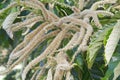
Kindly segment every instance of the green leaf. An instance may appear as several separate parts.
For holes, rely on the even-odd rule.
[[[114,26],[113,30],[110,35],[108,41],[107,39],[107,43],[105,47],[105,54],[106,64],[107,66],[115,50],[117,45],[120,38],[120,22],[119,20],[115,26]]]
[[[96,58],[92,67],[90,71],[93,79],[96,80],[100,80],[100,78],[104,76],[105,72],[105,68],[103,58],[104,60],[103,56],[102,51],[103,53],[103,49],[99,50],[98,54],[99,53]]]
[[[15,8],[17,11],[17,8],[13,7],[17,5],[15,5],[11,7],[6,7],[1,9],[0,12],[0,28],[1,30],[1,26],[5,18],[6,18],[8,14],[10,14],[11,11],[14,12],[15,12]],[[8,2],[3,5],[7,4],[6,5],[8,4]],[[8,0],[8,1],[9,1],[10,0]],[[13,10],[14,8],[14,11]]]
[[[117,46],[116,51],[115,49],[115,54],[113,54],[113,55],[109,64],[108,63],[108,68],[103,78],[101,79],[104,80],[108,80],[112,78],[113,77],[113,73],[115,68],[118,64],[120,61],[120,53],[119,55],[120,51],[120,42]]]
[[[103,25],[111,23],[113,23],[113,24],[117,22],[118,18],[119,20],[120,18],[119,14],[120,16],[120,11],[115,10],[113,13],[115,13],[114,16],[110,17],[105,16],[107,17],[100,17],[100,23]]]
[[[112,30],[112,27],[106,34],[104,38],[103,44],[106,45],[108,39],[110,34],[111,34]]]
[[[11,25],[12,25],[14,21],[20,13],[21,12],[13,12],[15,13],[11,13],[7,16],[2,25],[4,30],[6,30],[7,34],[9,35],[11,39],[13,38],[13,34],[11,30]]]
[[[111,27],[106,27],[108,28],[105,27],[104,29],[100,30],[95,33],[94,34],[91,39],[91,40],[87,53],[87,59],[88,67],[91,68],[97,55],[97,53],[102,46],[103,44],[104,37],[109,30],[111,30]]]
[[[83,70],[83,63],[84,65],[83,60],[81,55],[79,55],[76,57],[76,61],[75,61],[80,69]]]

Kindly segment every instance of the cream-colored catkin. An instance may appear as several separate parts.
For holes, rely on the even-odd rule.
[[[18,5],[19,6],[23,6],[35,9],[41,9],[41,10],[43,14],[43,17],[46,18],[44,19],[48,21],[49,16],[48,18],[49,15],[47,14],[49,14],[42,3],[38,1],[33,0],[31,1],[19,1],[19,4],[18,2],[14,2],[10,4],[10,5],[5,8],[1,10],[0,9],[0,13],[1,15],[4,11],[9,9],[10,8],[14,7]]]
[[[84,40],[84,42],[83,42],[83,39],[84,39],[84,35],[87,35],[85,34],[85,28],[81,27],[81,31],[80,32],[81,32],[81,35],[80,38],[78,39],[78,41],[77,41],[79,43],[80,46],[78,47],[77,51],[74,53],[74,55],[72,56],[72,60],[70,62],[71,65],[74,62],[75,58],[78,55],[78,53],[80,53],[82,51],[83,48],[82,47],[85,47],[86,48],[87,44],[86,45],[83,45],[83,43],[85,44],[84,42],[86,41]],[[89,21],[88,20],[89,20],[89,18],[85,18],[82,20],[87,23],[86,24],[88,24],[87,29],[88,32],[92,32],[93,30],[91,30],[89,31],[88,28],[92,29],[91,25],[89,25]],[[86,37],[89,38],[89,37]],[[82,40],[82,43],[81,43]],[[92,34],[92,33],[91,33]],[[82,45],[81,45],[82,44]]]
[[[44,6],[40,1],[34,0],[30,0],[32,1],[19,1],[19,5],[24,6],[30,7],[38,10],[39,8],[42,12],[43,16],[45,20],[48,20],[48,15],[47,11]]]
[[[63,31],[64,27],[66,27],[66,26],[70,26],[72,29],[71,30],[73,30],[73,31],[79,31],[79,27],[78,27],[75,25],[73,23],[67,24],[65,23],[64,25],[63,22],[60,20],[56,22],[53,22],[50,25],[52,26],[47,26],[47,27],[44,27],[45,32],[46,31],[47,34],[47,32],[50,28],[54,28],[55,27],[59,29],[62,29]],[[61,26],[63,24],[64,26]],[[54,26],[54,25],[56,25]],[[57,27],[56,26],[57,26]]]
[[[56,4],[52,2],[48,4],[49,6],[49,11],[54,12],[54,5]]]
[[[59,19],[59,17],[55,14],[49,11],[48,10],[49,16],[50,17],[52,18],[52,21],[58,21]]]
[[[98,1],[93,4],[90,9],[92,10],[96,10],[97,9],[99,5],[109,4],[116,3],[117,0],[104,0],[102,1]]]
[[[76,45],[80,45],[82,41],[85,34],[85,28],[81,27],[80,30],[80,34],[76,42],[75,43]]]
[[[64,71],[58,68],[57,67],[54,75],[54,79],[52,80],[62,80],[64,73]]]
[[[38,63],[45,58],[46,58],[47,55],[53,52],[55,52],[55,51],[59,46],[62,40],[63,39],[66,32],[66,28],[65,30],[61,31],[50,44],[41,55],[36,58],[29,63],[26,67],[24,71],[23,70],[22,80],[25,80],[26,76],[26,75],[30,69]]]
[[[68,49],[72,49],[75,45],[74,41],[75,43],[75,39],[79,38],[78,37],[78,33],[80,32],[77,32],[81,30],[76,26],[72,24],[74,23],[69,23],[71,24],[62,24],[65,26],[71,26],[71,30],[75,31],[76,33],[76,34],[72,36],[75,37],[71,39],[73,40],[68,41],[70,42],[63,48],[56,51],[58,52],[61,51],[66,51]],[[66,33],[65,38],[68,38],[73,35],[71,34],[73,33],[69,34],[71,33]],[[54,53],[53,54],[51,53],[50,55],[53,55]],[[62,28],[64,28],[63,26]]]
[[[81,44],[83,45],[87,45],[87,43],[89,39],[92,34],[93,30],[92,26],[90,24],[87,19],[89,18],[84,18],[83,20],[88,24],[86,33]],[[84,29],[85,28],[81,29],[84,30]]]
[[[87,45],[87,41],[88,42],[91,35],[92,35],[93,29],[92,27],[88,27],[87,31],[85,35],[81,44],[83,47]],[[84,50],[83,49],[83,51],[84,51]]]
[[[94,12],[97,14],[98,16],[98,14],[102,14],[104,16],[113,16],[115,15],[111,12],[102,10],[98,10]]]
[[[43,75],[44,74],[46,70],[45,66],[44,65],[36,76],[35,80],[40,80]]]
[[[83,20],[74,18],[69,16],[65,17],[64,17],[60,19],[58,24],[56,25],[60,25],[64,23],[71,22],[74,24],[79,25],[85,28],[87,28],[87,25]]]
[[[22,67],[20,71],[20,75],[22,75],[22,73],[26,65],[27,65],[28,59],[29,56],[27,56],[22,62]]]
[[[58,53],[56,57],[57,64],[56,69],[54,75],[54,79],[52,80],[62,80],[65,70],[64,67],[67,67],[69,66],[69,64],[66,59],[67,57],[67,55],[62,51]],[[64,65],[65,65],[66,66],[64,66]]]
[[[79,31],[79,28],[78,27],[72,24],[64,24],[64,26],[60,26],[64,23],[61,22],[61,19],[57,20],[59,21],[53,22],[50,24],[49,25],[49,26],[44,27],[45,32],[47,33],[47,31],[51,28],[55,28],[62,29],[63,31],[64,27],[68,26],[72,26],[73,27],[74,26],[73,31]]]
[[[39,70],[35,71],[30,80],[35,80],[37,73],[38,75],[38,71]]]
[[[48,23],[49,22],[44,22],[46,23],[43,23],[31,32],[25,36],[25,37],[22,43],[17,46],[12,52],[11,55],[15,54],[16,52],[22,48],[23,48],[23,45],[25,47],[33,38],[34,40],[34,38],[38,32],[39,33]]]
[[[4,11],[16,6],[24,6],[36,9],[40,9],[42,9],[40,10],[44,12],[43,9],[42,5],[41,8],[40,7],[40,6],[36,4],[31,1],[19,1],[19,4],[18,2],[14,2],[9,5],[5,8],[1,10],[0,9],[0,14],[4,12]],[[45,14],[44,17],[46,16]],[[44,14],[44,13],[43,12],[43,14]]]
[[[98,15],[94,13],[90,13],[88,14],[83,18],[88,18],[92,17],[93,20],[96,27],[98,28],[102,28],[102,26],[99,21],[97,16]]]
[[[68,58],[67,54],[63,51],[60,51],[56,56],[56,60],[57,64],[63,64],[68,63],[67,58]]]
[[[80,12],[80,10],[76,7],[74,6],[73,5],[72,10],[74,13],[75,14]]]
[[[40,8],[46,21],[50,20],[49,19],[49,12],[48,14],[47,10],[43,4],[44,3],[39,2],[41,1],[35,0],[31,0],[31,2],[32,2],[39,6],[38,8]]]
[[[62,51],[58,53],[56,57],[56,60],[57,64],[54,76],[54,80],[62,80],[64,74],[70,71],[74,66],[74,65],[69,63],[67,54],[63,51]],[[66,77],[67,77],[67,76],[66,75]]]
[[[77,36],[77,39],[74,38],[74,40],[70,42],[69,40],[69,43],[65,47],[68,47],[66,48],[66,51],[67,49],[72,49],[74,47],[81,44],[82,41],[85,34],[85,29],[83,27],[80,28],[80,32],[79,32],[79,35]],[[69,44],[72,43],[71,48]],[[72,39],[71,40],[72,40]],[[73,42],[73,43],[72,42]]]
[[[45,58],[46,58],[47,55],[51,53],[54,53],[61,43],[62,40],[65,36],[66,32],[68,32],[68,31],[73,29],[74,27],[75,26],[71,26],[69,27],[65,27],[55,38],[51,43],[42,54],[30,62],[26,67],[24,71],[22,76],[23,80],[25,79],[26,75],[30,69],[38,63]]]
[[[24,47],[24,43],[23,42],[18,45],[17,46],[11,53],[9,56],[8,62],[7,63],[7,67],[9,67],[12,63],[15,58],[13,59],[11,56],[15,55],[13,54],[15,53]]]
[[[91,10],[85,10],[83,11],[82,11],[78,17],[79,18],[88,18],[92,17],[93,20],[95,25],[99,28],[102,28],[102,26],[99,21],[99,20],[95,11]]]
[[[93,11],[93,10],[85,10],[80,13],[80,17],[83,17],[86,18],[87,17],[89,18],[89,17],[92,17],[95,24],[99,28],[100,27],[101,29],[102,25],[100,23],[99,20],[97,16],[98,14],[101,14],[105,16],[113,16],[115,14],[112,13],[107,11],[103,11],[103,10],[96,10],[96,11]],[[85,16],[85,17],[84,16]]]
[[[67,54],[63,51],[62,51],[60,52],[56,55],[57,68],[56,66],[56,68],[66,71],[68,71],[74,66],[69,63]]]
[[[30,50],[30,53],[32,50],[35,49],[35,48],[40,43],[38,42],[38,44],[36,42],[38,41],[36,39],[34,39],[32,41],[31,40],[29,44],[28,45],[26,45],[26,47],[14,54],[11,59],[14,59],[15,58],[15,59],[20,56],[24,53],[25,54],[26,50],[28,50],[27,47],[32,47],[32,49]],[[55,31],[51,33],[49,33],[48,35],[50,36],[55,36],[57,32],[58,34],[59,30]],[[36,44],[35,44],[36,46],[33,47],[33,46],[29,46],[29,44],[36,43]],[[44,34],[39,35],[40,37],[44,37],[45,35]],[[54,33],[54,35],[49,35]],[[33,41],[36,41],[36,42],[33,42]],[[39,41],[39,40],[38,40]]]
[[[75,58],[78,54],[79,53],[82,51],[86,51],[87,49],[87,43],[89,39],[92,34],[93,30],[92,26],[88,24],[86,33],[82,41],[82,42],[75,53],[74,54],[70,63],[72,64],[74,62]]]
[[[48,55],[47,58],[46,68],[54,67],[56,64],[56,59],[57,58],[53,57],[53,55]]]
[[[43,21],[43,18],[41,16],[37,16],[30,19],[26,20],[25,21],[16,23],[11,25],[11,30],[13,31],[17,31],[22,28],[25,27],[25,26],[30,24],[33,23],[40,21]]]
[[[17,58],[21,55],[24,53],[19,54],[21,53],[17,53],[24,48],[32,39],[35,39],[33,38],[37,35],[36,34],[40,32],[43,28],[44,27],[48,24],[48,22],[44,22],[46,23],[43,23],[30,33],[29,34],[25,36],[24,41],[19,44],[11,53],[9,57],[8,64],[9,66],[11,64],[13,60]]]
[[[7,62],[8,66],[11,64],[14,59],[18,58],[20,55],[22,55],[23,53],[20,54],[16,54],[20,50],[23,48],[33,39],[35,39],[33,38],[40,31],[40,32],[43,27],[48,24],[48,22],[46,22],[42,24],[39,26],[34,30],[32,32],[25,36],[24,41],[19,44],[11,53],[9,57],[8,63]],[[16,56],[16,55],[18,55]],[[17,57],[18,56],[18,57]]]
[[[86,22],[82,20],[73,18],[71,17],[63,17],[65,18],[61,19],[61,23],[67,22],[71,22],[71,21],[75,24],[81,25],[81,27],[83,27],[87,29],[87,33],[84,38],[84,40],[82,44],[82,47],[79,48],[82,48],[84,49],[86,46],[87,42],[89,39],[89,38],[91,35],[93,31],[93,28],[90,26],[92,25],[90,25]],[[75,54],[78,54],[79,50],[78,48],[78,52]],[[85,44],[85,47],[84,46]],[[75,58],[75,57],[74,56],[74,58]]]
[[[30,29],[39,21],[36,21],[28,25],[26,25],[26,29],[27,27],[26,31],[23,32],[22,35],[23,36],[29,33]]]
[[[33,27],[31,26],[32,24],[31,25],[27,25],[27,29],[26,29],[27,30],[22,33],[22,36],[25,36],[26,34],[29,33],[30,30],[30,28],[29,28],[30,26]],[[35,22],[36,23],[36,22]],[[34,24],[34,23],[33,24]],[[29,26],[29,27],[28,26]]]
[[[36,34],[40,32],[43,28],[49,24],[49,22],[45,22],[43,23],[35,29],[30,33],[26,35],[24,41],[26,44],[33,39],[34,36],[36,36]]]
[[[119,9],[120,11],[120,5],[114,7],[115,9]]]
[[[25,60],[23,59],[27,57],[25,56],[28,56],[35,48],[38,44],[39,42],[39,44],[45,40],[50,37],[52,37],[56,35],[58,35],[56,34],[60,31],[56,30],[58,31],[54,31],[45,36],[42,35],[42,37],[40,36],[36,36],[34,41],[33,39],[32,42],[28,45],[26,46],[24,50],[26,51],[22,51],[25,53],[17,60],[9,67],[4,71],[1,71],[0,74],[1,75],[7,74],[8,73],[18,64],[22,61]],[[41,32],[40,31],[40,33],[41,33]],[[39,34],[38,33],[38,35],[39,35]]]
[[[16,46],[18,47],[14,47],[16,48],[10,53],[9,58],[10,59],[12,55],[13,55],[17,52],[24,47],[25,47],[25,45],[24,41],[22,42],[21,43]]]
[[[71,74],[70,71],[67,71],[66,74],[66,79],[64,80],[71,80],[71,76],[70,78]]]
[[[71,40],[70,39],[69,43],[63,48],[59,50],[65,50],[65,51],[73,48],[75,44],[75,43],[78,38],[80,34],[79,32],[76,32],[73,36]]]
[[[34,17],[38,15],[33,12],[30,12],[28,15],[22,17],[24,18],[25,17],[27,19],[33,18]],[[23,8],[24,10],[24,7]]]
[[[87,9],[83,10],[79,15],[79,18],[82,18],[86,15],[90,13],[94,13],[94,11],[92,10]]]
[[[82,10],[84,8],[85,4],[85,0],[79,0],[78,5],[79,5],[79,9]]]
[[[43,4],[39,1],[38,1],[32,0],[34,1],[19,1],[19,3],[15,2],[11,4],[6,8],[2,10],[0,10],[0,13],[2,13],[6,10],[12,7],[14,7],[18,5],[21,6],[29,7],[35,9],[40,9],[42,12],[44,18],[46,18],[44,19],[48,21],[48,17],[49,19],[48,14],[48,13]]]
[[[53,80],[52,77],[53,79],[52,74],[53,72],[51,68],[48,70],[47,79],[45,80]]]

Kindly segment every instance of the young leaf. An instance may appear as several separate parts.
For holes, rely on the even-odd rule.
[[[7,34],[9,35],[12,40],[13,36],[11,29],[11,26],[14,21],[19,14],[21,12],[13,12],[15,13],[11,13],[7,16],[2,25],[4,30],[6,30]]]
[[[110,35],[107,41],[105,48],[105,54],[106,64],[107,66],[115,50],[117,45],[120,38],[120,21],[119,19],[117,23],[114,27],[113,30]]]
[[[108,68],[104,76],[101,80],[107,80],[111,79],[111,76],[113,76],[114,70],[119,63],[120,61],[120,54],[119,53],[120,45],[118,45],[116,51],[115,49],[115,54],[113,54],[112,58],[109,64],[108,63]]]

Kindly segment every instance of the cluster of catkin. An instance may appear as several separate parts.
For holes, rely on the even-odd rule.
[[[20,0],[22,1],[14,2],[12,3],[5,8],[1,10],[0,9],[0,14],[4,13],[7,10],[13,8],[11,7],[21,6],[20,11],[11,13],[7,16],[2,25],[10,37],[11,38],[13,39],[13,33],[23,28],[27,28],[25,32],[21,35],[25,36],[23,41],[19,44],[14,49],[9,56],[9,57],[6,70],[2,71],[0,71],[0,75],[8,73],[17,65],[22,62],[25,63],[25,62],[29,57],[29,56],[41,43],[49,38],[54,38],[51,42],[42,53],[27,64],[25,64],[23,69],[22,70],[22,80],[25,80],[27,75],[28,71],[44,60],[48,60],[44,63],[43,67],[37,66],[39,67],[34,73],[31,79],[32,80],[41,80],[41,78],[47,70],[47,76],[45,80],[62,80],[63,76],[68,80],[74,80],[74,79],[70,71],[75,66],[74,61],[78,53],[86,51],[88,47],[88,43],[91,36],[93,32],[93,28],[91,24],[91,20],[97,28],[102,28],[102,26],[99,21],[98,17],[98,13],[104,16],[113,16],[114,14],[108,11],[102,10],[98,10],[96,9],[100,6],[104,6],[104,4],[108,4],[115,3],[115,0],[104,0],[96,2],[89,8],[91,9],[85,9],[83,10],[85,3],[86,5],[85,0],[79,0],[78,7],[74,6],[70,6],[74,13],[68,16],[61,17],[61,18],[56,15],[50,10],[45,8],[44,4],[37,0],[25,0],[27,1]],[[66,53],[67,50],[71,50],[72,49],[77,46],[78,46],[77,50],[73,53],[72,59],[69,59],[69,58]],[[31,11],[30,12],[29,14],[25,16],[19,16],[22,10],[23,11],[27,9]],[[60,48],[60,46],[65,38],[71,39],[69,41],[64,47]],[[30,28],[31,28],[38,22],[43,22],[37,28],[30,32]],[[12,23],[19,17],[24,18],[21,22]],[[38,14],[34,11],[38,11],[37,10],[43,12],[40,14]]]

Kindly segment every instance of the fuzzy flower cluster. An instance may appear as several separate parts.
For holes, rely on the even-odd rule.
[[[43,67],[37,66],[40,67],[36,70],[31,78],[31,80],[39,80],[45,72],[47,69],[47,76],[46,80],[62,80],[63,76],[68,80],[73,80],[73,77],[70,71],[76,65],[74,61],[76,57],[80,52],[84,52],[86,51],[88,47],[88,43],[91,36],[94,31],[91,22],[98,28],[102,28],[102,26],[99,21],[98,16],[100,14],[104,16],[113,16],[114,14],[108,11],[102,10],[98,10],[96,9],[100,6],[104,7],[105,4],[111,4],[115,3],[115,0],[104,0],[96,2],[88,9],[84,9],[84,8],[87,3],[85,1],[87,0],[79,0],[78,5],[80,6],[69,6],[73,12],[72,14],[67,16],[67,15],[63,17],[59,17],[50,10],[45,8],[44,4],[38,0],[22,0],[14,2],[13,2],[5,8],[1,10],[0,9],[0,14],[2,14],[7,10],[13,8],[11,7],[21,6],[19,11],[11,13],[7,16],[2,25],[4,30],[7,32],[12,40],[14,36],[13,33],[20,30],[20,29],[24,28],[27,30],[21,35],[25,36],[23,41],[15,47],[9,56],[9,57],[6,70],[2,71],[0,71],[0,75],[9,73],[17,65],[22,62],[25,63],[29,57],[30,54],[44,41],[49,38],[54,38],[51,42],[42,53],[27,64],[24,64],[21,76],[22,76],[22,80],[25,80],[27,75],[30,70],[42,61],[46,59],[47,60]],[[69,59],[67,54],[66,53],[67,50],[70,50],[76,47],[77,46],[78,46],[77,50],[73,53],[73,55],[71,59]],[[19,16],[20,13],[26,9],[30,10],[29,14],[25,16]],[[69,38],[69,41],[64,47],[60,48],[60,46],[65,38]],[[38,22],[43,22],[36,28],[32,31],[30,33],[30,29]],[[18,22],[14,23],[15,19],[19,17],[24,18],[21,22]],[[53,7],[49,8],[51,9],[55,6],[54,5],[53,3],[50,3],[50,5],[52,4]],[[41,14],[39,14],[35,11],[41,11]]]

